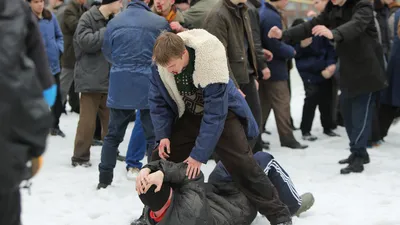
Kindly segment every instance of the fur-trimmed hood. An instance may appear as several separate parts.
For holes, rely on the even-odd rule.
[[[199,88],[205,88],[208,84],[221,83],[227,84],[229,81],[229,71],[225,48],[218,38],[202,29],[193,29],[178,34],[184,41],[185,45],[195,50],[195,63],[193,77],[194,85]],[[166,68],[158,66],[160,77],[164,84],[164,85],[172,99],[176,102],[179,112],[179,117],[181,117],[185,110],[185,105],[181,96],[177,88],[173,74],[168,72]]]

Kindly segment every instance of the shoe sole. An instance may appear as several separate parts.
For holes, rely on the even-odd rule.
[[[312,198],[312,199],[309,205],[305,208],[304,209],[304,210],[297,212],[295,215],[298,217],[303,213],[308,211],[314,204],[315,203],[315,199],[313,195]]]
[[[362,173],[364,170],[357,171],[359,170],[355,171],[345,171],[341,170],[340,173],[340,174],[345,175],[352,173]]]

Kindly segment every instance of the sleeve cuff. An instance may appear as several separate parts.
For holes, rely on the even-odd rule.
[[[337,29],[333,30],[332,29],[333,38],[334,42],[335,42],[337,43],[342,41],[343,39],[340,33]]]

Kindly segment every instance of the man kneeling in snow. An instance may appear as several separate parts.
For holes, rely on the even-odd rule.
[[[186,175],[187,165],[182,163],[177,164],[163,160],[159,160],[146,165],[140,172],[140,177],[144,178],[142,184],[137,186],[140,199],[146,207],[144,212],[145,222],[148,225],[178,224],[193,225],[229,225],[250,225],[257,215],[257,209],[237,187],[230,177],[230,176],[220,161],[210,175],[208,183],[204,183],[203,174],[201,173],[194,179],[189,180]],[[288,206],[292,214],[298,215],[311,207],[314,201],[313,197],[310,193],[304,194],[300,199],[288,175],[273,158],[273,156],[264,152],[259,152],[254,155],[254,158],[265,171],[266,174],[277,188],[282,201]]]

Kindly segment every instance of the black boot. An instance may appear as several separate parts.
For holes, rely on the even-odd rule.
[[[142,215],[137,219],[130,224],[131,225],[147,225],[144,215],[144,211],[143,209]]]
[[[325,134],[330,137],[340,137],[340,135],[336,133],[331,130],[324,130],[324,134]]]
[[[353,153],[347,158],[339,161],[339,164],[348,164],[352,162],[354,160],[355,156]],[[367,164],[370,163],[370,158],[368,154],[367,153],[364,157],[363,155],[363,164]]]
[[[302,139],[306,141],[310,141],[312,142],[317,140],[318,138],[310,133],[309,132],[304,134],[303,133]]]
[[[364,163],[364,158],[359,156],[355,156],[352,162],[346,167],[340,170],[341,175],[342,174],[356,173],[360,173],[364,170],[363,161]]]
[[[296,141],[297,140],[293,140],[288,142],[282,143],[281,144],[282,147],[287,147],[293,149],[304,149],[308,148],[308,145],[303,145]]]

